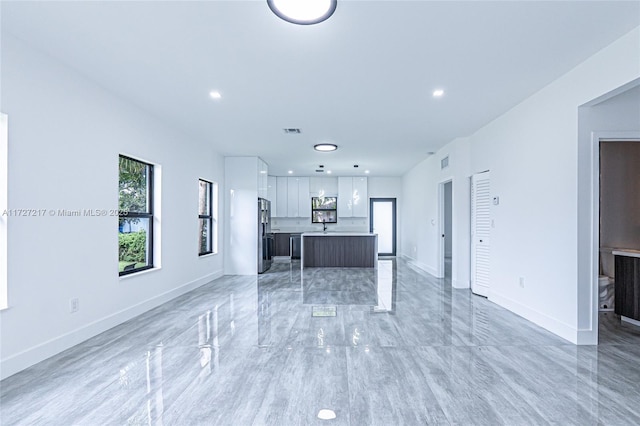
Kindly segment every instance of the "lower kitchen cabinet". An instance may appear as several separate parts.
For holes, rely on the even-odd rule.
[[[275,233],[275,256],[290,256],[290,233]]]

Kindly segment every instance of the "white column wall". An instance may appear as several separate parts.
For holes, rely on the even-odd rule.
[[[225,213],[227,228],[225,243],[225,275],[257,275],[258,225],[258,157],[225,157],[225,186],[224,197],[227,207]]]

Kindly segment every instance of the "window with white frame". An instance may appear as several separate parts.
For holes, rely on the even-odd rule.
[[[0,305],[0,309],[4,309],[8,307],[8,289],[7,285],[8,281],[7,240],[8,219],[9,215],[8,208],[8,118],[6,114],[0,113],[0,214]]]

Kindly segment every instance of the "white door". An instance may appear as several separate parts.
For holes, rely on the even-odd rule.
[[[487,297],[490,286],[490,241],[491,219],[490,173],[487,171],[472,176],[471,189],[471,282],[471,289],[473,293]]]

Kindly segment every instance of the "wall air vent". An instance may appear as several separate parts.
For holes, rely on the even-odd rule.
[[[449,165],[449,156],[447,156],[441,159],[441,169],[444,169],[448,167]]]
[[[284,131],[287,134],[300,134],[301,132],[302,131],[298,128],[285,128]]]
[[[315,172],[320,173],[324,173],[324,170],[322,169],[316,169]]]

